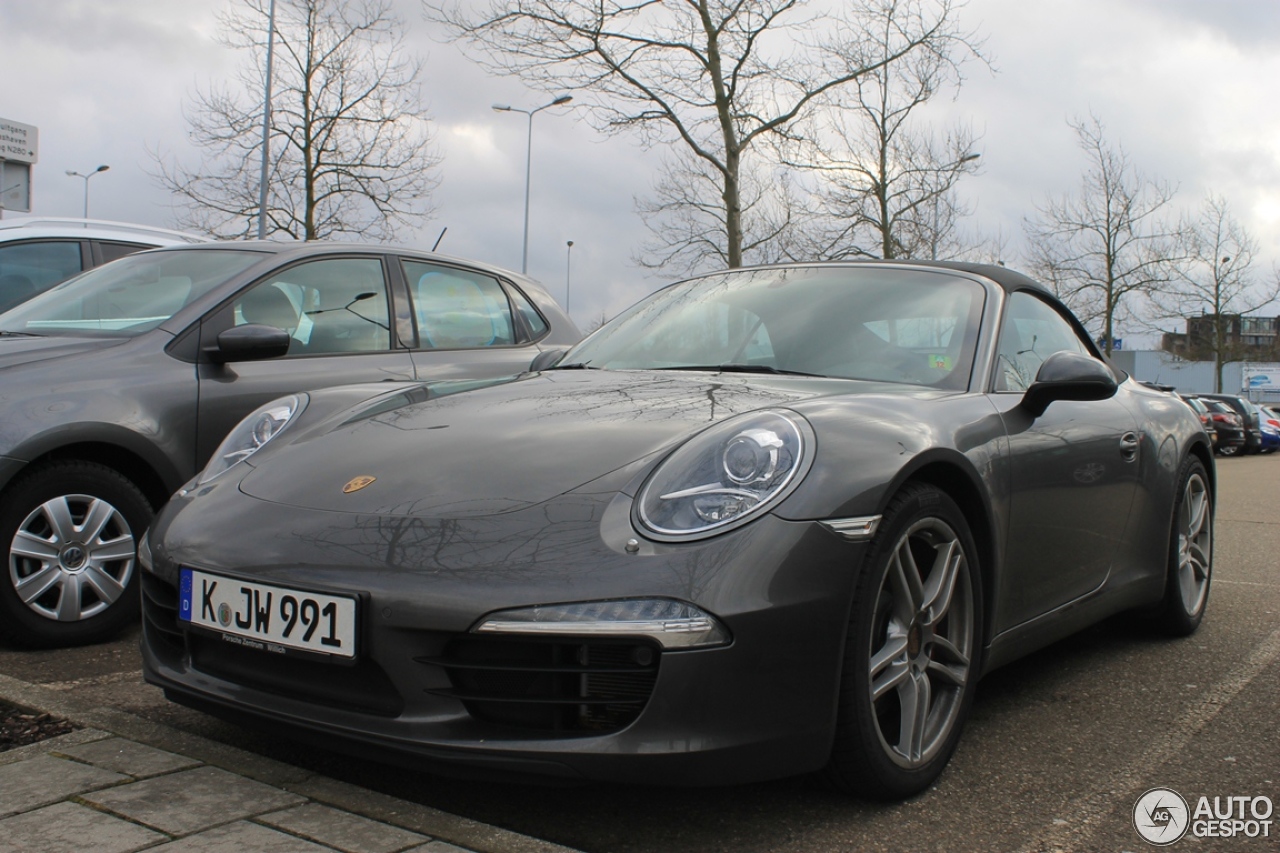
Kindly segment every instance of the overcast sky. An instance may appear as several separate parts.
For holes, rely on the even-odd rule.
[[[980,133],[981,171],[961,184],[981,228],[1008,238],[1011,267],[1018,263],[1023,220],[1046,195],[1070,192],[1086,165],[1066,120],[1094,112],[1143,171],[1178,186],[1178,204],[1193,209],[1209,190],[1223,196],[1263,247],[1258,273],[1269,277],[1280,258],[1280,2],[1269,0],[970,0],[960,20],[983,36],[995,71],[973,66],[957,100],[941,110],[969,122]],[[90,216],[174,227],[176,220],[170,199],[149,176],[149,149],[163,148],[194,166],[198,157],[187,145],[183,109],[193,91],[228,76],[245,57],[216,43],[214,12],[238,0],[0,0],[0,117],[39,127],[39,161],[33,172],[33,215],[80,216],[85,182],[64,173],[111,166],[90,181]],[[572,240],[570,310],[581,326],[620,309],[664,282],[631,262],[647,236],[633,201],[649,191],[658,154],[625,137],[601,137],[568,107],[540,112],[534,121],[529,273],[565,302],[567,241]],[[406,241],[429,247],[447,226],[441,251],[520,269],[526,118],[491,110],[494,102],[532,108],[551,98],[479,70],[423,20],[418,0],[395,0],[408,29],[408,44],[426,60],[422,89],[443,158],[436,217]]]

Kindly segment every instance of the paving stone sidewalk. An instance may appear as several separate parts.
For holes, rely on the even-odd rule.
[[[171,853],[525,853],[574,853],[563,847],[353,786],[116,711],[75,710],[33,685],[0,675],[0,698],[63,716],[90,727],[0,754],[0,853],[131,853],[144,850]]]

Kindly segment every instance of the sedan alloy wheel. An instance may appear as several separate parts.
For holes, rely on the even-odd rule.
[[[5,509],[0,524],[0,535],[9,543],[4,583],[0,587],[0,605],[17,624],[6,632],[33,646],[64,642],[91,642],[135,618],[138,610],[135,591],[137,537],[150,519],[150,507],[135,486],[108,469],[90,463],[58,463],[34,471],[5,495]]]

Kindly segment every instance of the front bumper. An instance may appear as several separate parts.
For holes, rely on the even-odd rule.
[[[638,554],[625,551],[627,499],[569,496],[504,516],[439,520],[351,516],[269,504],[240,495],[233,486],[195,502],[179,499],[162,513],[152,531],[152,566],[144,574],[144,675],[173,699],[223,716],[275,727],[294,737],[428,769],[665,784],[723,784],[792,775],[823,767],[831,748],[845,627],[863,543],[846,541],[816,523],[788,522],[770,516],[714,539],[682,545],[645,544]],[[245,649],[176,620],[176,574],[183,565],[264,582],[331,592],[359,592],[361,600],[361,655],[352,666]],[[470,630],[488,613],[517,606],[661,596],[691,603],[718,618],[732,633],[731,645],[665,652],[644,638],[480,637]],[[232,540],[211,538],[234,506],[261,526]]]

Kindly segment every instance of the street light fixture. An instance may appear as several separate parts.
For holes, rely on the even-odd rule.
[[[109,170],[110,166],[106,165],[100,165],[96,169],[84,174],[71,170],[66,170],[66,176],[82,177],[84,181],[84,195],[83,218],[87,220],[89,213],[89,179],[95,174]]]
[[[532,122],[534,115],[542,110],[567,103],[573,99],[571,95],[562,95],[551,102],[530,110],[522,109],[503,104],[494,104],[492,108],[496,111],[522,113],[528,116],[528,123],[526,157],[526,176],[522,265],[521,272],[527,275],[529,218],[531,167]]]
[[[569,315],[571,273],[571,251],[575,241],[568,240],[566,244],[566,292],[565,313]]]

